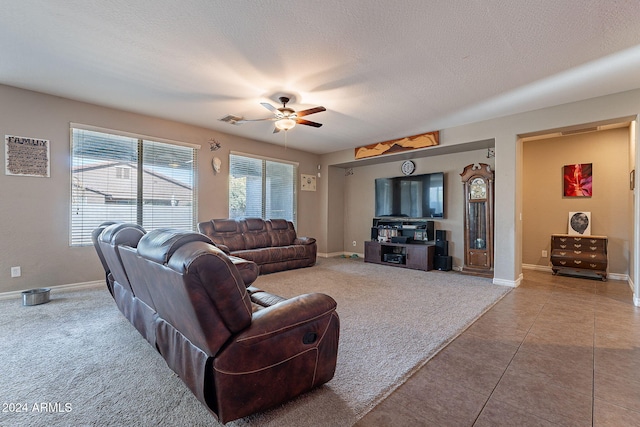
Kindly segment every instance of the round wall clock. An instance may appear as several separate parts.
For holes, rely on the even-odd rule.
[[[412,174],[415,170],[415,166],[414,162],[410,160],[407,160],[402,163],[401,168],[403,174],[408,175]]]

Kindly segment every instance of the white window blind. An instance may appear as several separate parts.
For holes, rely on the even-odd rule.
[[[297,219],[296,190],[297,164],[268,158],[256,157],[238,153],[231,153],[229,163],[230,167],[229,190],[229,218],[259,217],[264,219],[279,218],[287,219],[295,224]]]
[[[196,201],[195,180],[197,176],[197,146],[180,145],[129,135],[72,127],[71,132],[72,160],[71,183],[71,208],[70,245],[75,246],[91,244],[91,232],[101,223],[108,220],[133,222],[141,225],[148,231],[158,228],[169,227],[190,230],[195,230],[196,214]]]

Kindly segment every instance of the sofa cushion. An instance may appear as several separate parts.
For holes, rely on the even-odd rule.
[[[235,252],[234,255],[244,259],[250,260],[259,265],[305,259],[307,256],[304,246],[300,245],[287,246],[249,249]]]
[[[99,248],[103,255],[108,267],[108,271],[111,276],[113,281],[117,282],[127,290],[133,292],[128,275],[123,267],[120,251],[120,246],[127,246],[135,248],[141,239],[145,234],[145,230],[140,226],[136,224],[126,223],[114,223],[105,227],[97,238]]]
[[[223,250],[234,251],[245,249],[245,242],[242,236],[242,228],[240,222],[233,219],[213,219],[210,221],[197,223],[199,232],[211,238],[214,244],[225,246]]]
[[[176,298],[184,297],[184,307],[194,306],[200,328],[199,332],[206,336],[209,343],[213,342],[220,343],[210,325],[204,320],[208,316],[201,312],[211,305],[215,306],[215,310],[229,331],[235,333],[247,327],[251,322],[251,302],[244,283],[238,271],[231,260],[220,250],[213,245],[197,241],[192,241],[180,246],[171,257],[167,266],[182,276],[183,292],[169,291],[165,295],[173,292]],[[186,335],[185,330],[195,325],[183,319],[174,319],[171,323]],[[159,287],[156,292],[163,292],[165,287]],[[210,346],[210,350],[216,350],[215,346]],[[208,296],[208,301],[204,299],[204,295]],[[180,323],[185,327],[177,327]]]
[[[260,218],[248,218],[242,221],[243,229],[243,236],[245,244],[243,249],[267,248],[272,246],[271,238],[264,220]]]
[[[272,246],[286,246],[294,244],[296,237],[296,233],[292,222],[282,219],[272,219],[266,221],[267,228],[271,237]]]
[[[156,229],[143,236],[138,244],[138,255],[161,264],[166,264],[176,250],[181,246],[189,242],[198,241],[212,244],[211,239],[203,234],[185,231],[179,231],[167,229]]]

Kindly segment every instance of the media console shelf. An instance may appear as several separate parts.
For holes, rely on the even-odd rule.
[[[435,250],[435,245],[428,243],[417,243],[411,244],[370,241],[365,241],[365,262],[395,266],[426,271],[432,270]]]

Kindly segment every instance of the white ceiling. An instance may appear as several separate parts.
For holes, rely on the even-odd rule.
[[[275,103],[273,94],[285,92],[297,97],[290,106],[297,110],[323,105],[328,110],[304,118],[325,124],[320,128],[297,126],[287,134],[287,146],[317,153],[326,153],[640,87],[640,1],[636,0],[296,0],[1,0],[0,5],[0,83],[206,127],[218,131],[277,144],[285,144],[285,133],[272,134],[273,122],[254,122],[236,126],[217,120],[229,114],[259,119],[271,115],[259,102]]]

